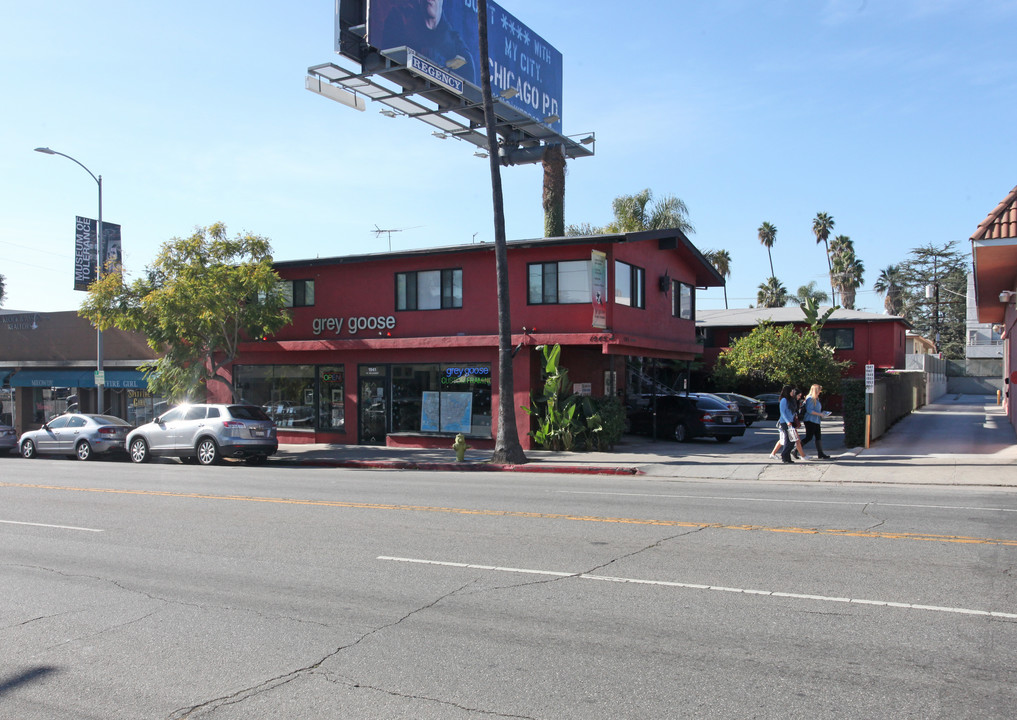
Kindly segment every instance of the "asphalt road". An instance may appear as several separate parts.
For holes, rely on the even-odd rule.
[[[10,458],[0,461],[0,716],[29,720],[113,718],[584,718],[1012,718],[1017,704],[1017,597],[1014,592],[1017,492],[1014,488],[694,482],[671,478],[505,473],[445,473],[233,465],[218,467]]]

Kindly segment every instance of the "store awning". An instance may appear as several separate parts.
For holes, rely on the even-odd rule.
[[[95,387],[94,370],[63,370],[32,369],[17,371],[10,379],[11,387],[46,387],[91,388]],[[143,372],[136,370],[104,370],[105,387],[109,389],[147,389],[147,383]]]

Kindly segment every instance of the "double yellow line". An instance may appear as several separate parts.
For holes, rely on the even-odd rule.
[[[183,499],[247,502],[368,510],[441,513],[478,516],[640,525],[681,528],[744,531],[893,540],[904,540],[1017,547],[1017,540],[923,533],[901,533],[821,528],[777,527],[758,525],[737,525],[669,520],[592,516],[582,515],[415,505],[407,505],[233,495],[99,488],[84,488],[65,486],[0,482],[0,487],[160,497]]]

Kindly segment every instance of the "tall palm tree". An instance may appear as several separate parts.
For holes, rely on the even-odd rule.
[[[543,190],[542,203],[544,211],[545,237],[560,237],[565,235],[564,207],[565,180],[567,172],[565,155],[561,144],[549,144],[542,157],[543,177]]]
[[[775,279],[775,274],[773,270],[771,250],[776,241],[777,227],[768,222],[764,221],[758,229],[758,237],[761,243],[767,248],[769,261],[771,270],[771,279]]]
[[[494,224],[499,339],[498,344],[499,395],[497,435],[492,460],[500,463],[519,464],[527,461],[519,439],[517,427],[513,376],[507,251],[503,194],[500,172],[500,162],[497,155],[497,134],[491,85],[487,23],[487,0],[478,0],[478,20],[479,50],[481,63],[481,83],[491,176]]]
[[[726,279],[730,277],[730,271],[731,257],[728,251],[724,250],[709,250],[703,253],[704,257],[711,263],[722,277]],[[725,309],[728,309],[728,302],[726,284],[724,286]]]
[[[813,222],[813,233],[815,234],[817,244],[821,242],[824,244],[826,254],[828,262],[828,268],[830,276],[832,302],[836,302],[832,264],[828,240],[835,224],[834,218],[825,212],[819,212],[816,216]]]
[[[873,287],[875,291],[884,296],[884,307],[887,314],[892,315],[901,315],[903,311],[903,275],[899,265],[889,265],[881,271]]]
[[[841,295],[841,305],[846,309],[855,310],[856,289],[862,285],[864,274],[864,266],[862,262],[855,254],[853,242],[848,236],[841,235],[836,237],[831,244],[832,270],[835,286]]]
[[[786,306],[789,296],[787,290],[776,277],[771,276],[767,281],[759,285],[757,297],[757,303],[760,307],[773,308]]]
[[[790,301],[800,304],[804,304],[810,299],[814,300],[818,305],[828,302],[829,298],[828,294],[823,291],[818,289],[816,281],[811,281],[806,285],[800,286],[795,294],[789,297]]]
[[[688,235],[696,232],[688,217],[688,208],[682,200],[672,195],[667,195],[653,203],[653,193],[649,188],[633,195],[621,195],[611,203],[615,219],[603,229],[609,233],[617,233],[676,228]]]

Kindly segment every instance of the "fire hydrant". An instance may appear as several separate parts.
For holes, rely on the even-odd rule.
[[[467,443],[463,433],[458,433],[455,437],[452,447],[456,454],[456,462],[463,462],[464,460],[466,450],[470,447]]]

